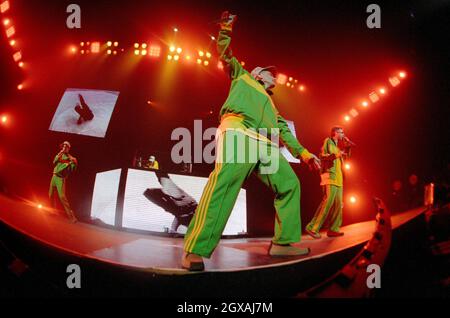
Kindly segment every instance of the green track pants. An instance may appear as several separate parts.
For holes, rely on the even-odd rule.
[[[322,200],[313,218],[306,228],[313,232],[319,232],[328,215],[330,215],[329,223],[330,225],[329,229],[335,232],[339,232],[340,227],[342,223],[342,205],[343,187],[339,186],[331,185],[324,185],[323,188],[324,195]]]
[[[54,194],[54,190],[56,189],[58,197],[65,211],[69,217],[74,217],[74,215],[67,198],[66,195],[66,179],[55,175],[53,175],[51,181],[49,191],[49,197],[52,202],[53,205],[56,206],[55,201]]]
[[[300,203],[300,182],[287,160],[282,156],[278,148],[268,143],[255,140],[239,132],[233,131],[228,131],[219,135],[217,139],[215,168],[210,175],[194,216],[188,228],[184,242],[184,250],[189,253],[193,253],[209,258],[219,242],[242,185],[251,172],[255,172],[261,181],[272,189],[275,194],[274,204],[276,212],[274,235],[272,242],[280,244],[297,243],[301,238]],[[230,139],[245,136],[245,146],[230,142]],[[239,161],[239,156],[245,155],[245,162]],[[251,156],[256,156],[256,160],[249,160]],[[270,172],[270,167],[277,167]]]

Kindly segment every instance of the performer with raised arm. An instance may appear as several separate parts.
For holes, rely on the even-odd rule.
[[[229,96],[220,110],[221,120],[216,137],[216,161],[215,168],[209,178],[185,237],[182,267],[191,270],[204,270],[203,257],[209,258],[218,244],[242,185],[251,172],[255,172],[260,179],[274,191],[275,197],[274,203],[276,211],[274,235],[268,253],[273,256],[296,255],[306,255],[310,252],[309,248],[296,247],[291,244],[301,241],[300,202],[300,182],[288,162],[281,154],[277,143],[273,143],[274,136],[280,137],[292,154],[318,169],[320,168],[320,160],[300,144],[290,131],[284,118],[280,115],[271,98],[271,90],[275,85],[275,67],[256,67],[251,73],[247,72],[232,54],[230,47],[232,28],[237,16],[224,12],[221,19],[217,46],[220,57],[231,77],[231,85]],[[234,139],[245,140],[244,146],[235,146]],[[235,160],[243,155],[247,160]],[[252,156],[257,160],[249,160]]]

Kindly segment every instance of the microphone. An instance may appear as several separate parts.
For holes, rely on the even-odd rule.
[[[349,146],[354,147],[352,146],[356,146],[357,145],[348,138],[349,137],[344,137],[343,139],[348,145]]]

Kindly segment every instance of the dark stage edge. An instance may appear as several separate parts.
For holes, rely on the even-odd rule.
[[[371,237],[375,229],[375,221],[362,222],[342,227],[345,236],[330,239],[322,232],[323,238],[318,241],[304,235],[301,242],[295,245],[311,248],[311,254],[305,257],[269,257],[267,253],[271,238],[223,239],[210,259],[205,259],[205,272],[191,272],[181,269],[183,239],[137,234],[113,230],[79,222],[71,225],[63,216],[54,215],[23,202],[0,196],[0,222],[2,234],[0,239],[32,268],[64,289],[67,265],[72,263],[79,264],[82,269],[86,283],[90,287],[68,293],[105,295],[110,294],[118,296],[124,295],[179,296],[236,296],[240,295],[281,296],[292,295],[318,283],[333,274],[349,262]],[[394,231],[420,215],[427,210],[423,207],[392,216],[392,226]]]

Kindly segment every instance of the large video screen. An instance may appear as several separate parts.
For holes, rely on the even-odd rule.
[[[91,217],[94,219],[99,219],[104,223],[110,225],[115,225],[115,220],[117,201],[121,171],[121,169],[114,170],[97,173],[94,186],[93,197],[91,207]]]
[[[186,175],[169,174],[164,172],[133,169],[128,169],[124,198],[122,225],[125,228],[184,235],[198,205],[204,188],[208,178]],[[96,177],[91,213],[91,217],[96,218],[107,224],[114,225],[114,218],[110,213],[116,209],[118,181],[121,175],[115,171],[98,173]],[[241,189],[236,202],[224,231],[222,235],[238,235],[247,233],[247,217],[246,194],[245,189]]]
[[[51,123],[49,129],[53,131],[85,135],[104,138],[110,121],[110,119],[120,92],[114,91],[68,88],[64,93],[57,108]]]

